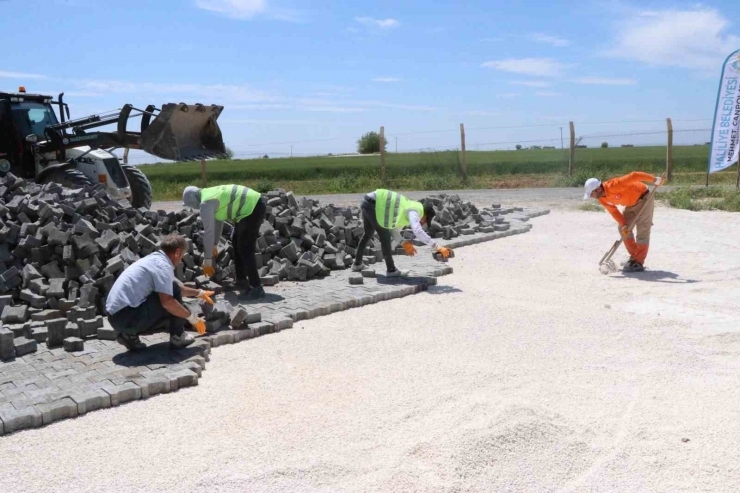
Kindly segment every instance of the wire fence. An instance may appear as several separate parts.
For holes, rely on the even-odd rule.
[[[419,154],[417,158],[459,167],[462,174],[466,174],[466,158],[477,152],[561,150],[560,159],[567,164],[570,175],[577,162],[582,148],[598,148],[666,147],[666,161],[671,157],[667,146],[707,146],[711,133],[711,119],[626,119],[587,122],[555,122],[509,125],[487,125],[464,128],[451,125],[446,128],[389,131],[384,134],[386,142],[385,157],[392,163],[396,154]],[[355,138],[342,136],[312,139],[290,139],[228,145],[234,159],[251,159],[313,157],[335,157],[357,155]],[[128,163],[139,165],[164,162],[142,152],[130,151]],[[346,132],[342,128],[333,130],[338,133]]]

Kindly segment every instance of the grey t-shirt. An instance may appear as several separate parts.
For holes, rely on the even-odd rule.
[[[108,314],[112,315],[126,307],[137,307],[143,303],[149,295],[154,292],[166,294],[172,296],[175,279],[174,266],[168,257],[161,251],[157,251],[137,261],[124,271],[115,282],[107,298],[106,307]]]

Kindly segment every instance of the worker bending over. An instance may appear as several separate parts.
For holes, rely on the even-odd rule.
[[[360,205],[363,219],[364,234],[358,246],[355,261],[352,266],[353,271],[360,271],[367,267],[363,262],[364,250],[376,231],[380,239],[383,256],[386,264],[388,277],[398,277],[408,275],[408,271],[397,270],[393,261],[391,244],[392,238],[402,242],[402,246],[408,255],[412,256],[417,253],[411,241],[402,241],[399,229],[409,225],[414,233],[415,238],[430,246],[446,258],[451,254],[448,248],[438,246],[424,230],[422,225],[430,223],[435,215],[435,211],[430,202],[424,203],[410,200],[399,193],[383,189],[379,189],[365,195]]]
[[[203,242],[204,261],[202,267],[203,273],[209,277],[215,273],[214,262],[218,254],[216,246],[221,236],[224,221],[232,221],[235,225],[232,232],[232,243],[234,251],[237,287],[246,287],[248,282],[249,289],[248,296],[253,299],[264,298],[265,294],[258,271],[255,254],[256,244],[266,211],[266,203],[259,192],[240,185],[223,185],[203,189],[193,186],[186,187],[183,193],[183,205],[199,210],[204,229]]]
[[[648,195],[648,188],[643,182],[655,183],[656,187],[661,185],[663,178],[642,172],[633,172],[627,175],[602,182],[596,178],[591,178],[586,181],[584,199],[595,198],[602,204],[618,223],[620,233],[630,257],[623,270],[627,272],[639,272],[644,271],[644,265],[648,252],[654,209],[654,195]],[[625,206],[624,213],[620,212],[616,205]],[[636,226],[637,232],[636,238],[630,229]]]

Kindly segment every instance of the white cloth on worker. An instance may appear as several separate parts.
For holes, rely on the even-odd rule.
[[[410,210],[406,212],[409,220],[411,229],[414,234],[415,238],[432,247],[437,249],[437,246],[433,239],[425,232],[420,222],[420,216],[416,211]],[[391,229],[391,236],[394,248],[404,240],[401,234],[401,228]],[[376,201],[376,192],[373,191],[365,195],[369,200]]]
[[[173,284],[176,280],[174,265],[164,252],[156,251],[137,261],[127,268],[123,272],[115,282],[107,297],[106,310],[110,316],[126,307],[136,308],[143,303],[149,295],[155,292],[173,296]]]
[[[221,203],[216,199],[212,199],[207,201],[200,203],[200,216],[204,227],[203,246],[203,253],[206,260],[212,259],[213,246],[218,244],[222,234],[223,228],[223,221],[216,220],[215,216]]]
[[[195,186],[189,186],[184,189],[183,194],[183,202],[184,206],[189,207],[196,210],[199,206],[201,198],[201,189]]]

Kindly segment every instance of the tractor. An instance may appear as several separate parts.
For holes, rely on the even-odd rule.
[[[152,191],[148,179],[137,167],[122,163],[112,151],[116,149],[139,149],[163,159],[175,161],[190,161],[225,156],[225,146],[217,121],[224,106],[212,106],[168,103],[159,108],[152,105],[140,110],[129,104],[117,110],[71,120],[69,106],[63,101],[64,93],[59,94],[56,101],[51,96],[27,93],[22,86],[16,93],[0,92],[0,177],[10,172],[18,176],[40,183],[52,182],[74,188],[102,183],[110,195],[117,199],[127,199],[134,208],[150,208],[152,200]],[[135,118],[140,118],[140,131],[128,131],[128,123]],[[106,126],[115,126],[115,130],[105,131],[94,130]],[[58,108],[59,117],[55,114],[54,105]]]

